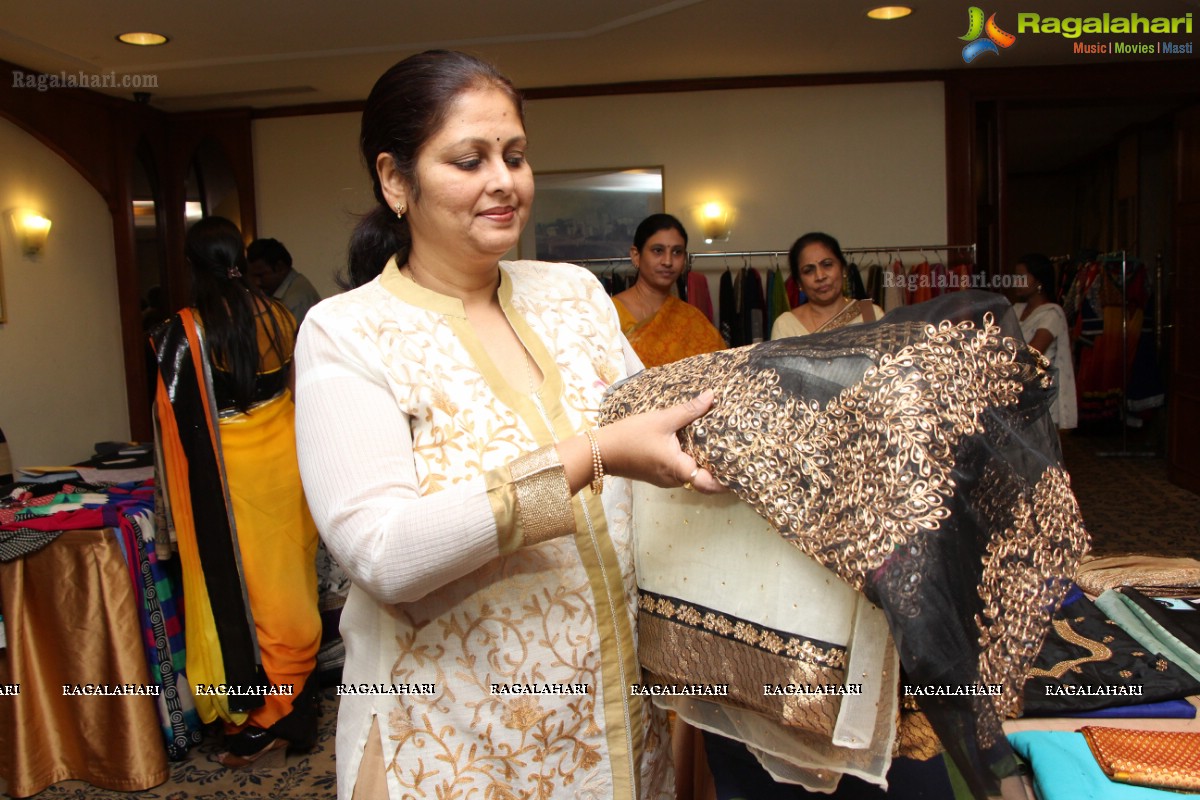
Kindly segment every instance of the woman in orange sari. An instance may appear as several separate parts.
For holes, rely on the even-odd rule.
[[[634,285],[614,297],[622,331],[646,367],[658,366],[698,354],[713,352],[727,347],[724,339],[702,312],[671,294],[671,290],[687,265],[687,232],[676,217],[665,213],[650,215],[639,224],[630,251],[631,260],[638,272]]]
[[[720,333],[700,310],[674,296],[670,291],[687,266],[687,233],[681,222],[673,215],[662,213],[649,216],[638,225],[629,257],[638,271],[634,285],[613,297],[621,329],[645,367],[655,367],[691,356],[724,349],[727,345]],[[672,719],[673,754],[676,770],[676,797],[680,800],[699,800],[714,797],[712,783],[704,758],[704,747],[698,731],[679,719]]]

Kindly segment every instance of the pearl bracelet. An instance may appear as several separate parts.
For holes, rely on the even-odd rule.
[[[592,459],[593,475],[590,485],[591,490],[594,495],[600,495],[603,489],[604,475],[605,477],[602,458],[596,435],[596,429],[590,429],[585,432],[591,448]]]

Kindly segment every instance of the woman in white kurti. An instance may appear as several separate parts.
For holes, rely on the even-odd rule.
[[[1046,257],[1039,254],[1030,254],[1022,257],[1013,270],[1018,278],[1014,306],[1024,338],[1030,346],[1042,353],[1055,369],[1058,387],[1057,396],[1051,408],[1051,418],[1060,430],[1077,428],[1078,419],[1077,396],[1069,330],[1064,310],[1051,299],[1052,288],[1055,284],[1054,266]]]
[[[669,754],[660,713],[629,690],[640,678],[636,658],[628,483],[605,474],[712,492],[720,488],[679,446],[674,432],[709,409],[711,396],[600,429],[593,427],[606,388],[640,366],[620,334],[614,307],[590,272],[566,265],[497,260],[515,245],[528,214],[533,188],[519,99],[507,80],[483,63],[459,53],[429,52],[404,60],[379,79],[364,110],[362,148],[381,204],[360,226],[350,247],[352,290],[310,310],[297,349],[297,434],[305,487],[322,537],[354,581],[341,622],[347,653],[337,735],[338,795],[342,798],[461,797],[665,798],[671,794]]]

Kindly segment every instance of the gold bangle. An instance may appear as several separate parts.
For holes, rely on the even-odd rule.
[[[601,454],[596,435],[596,429],[590,429],[585,432],[591,448],[593,473],[592,480],[590,486],[593,495],[600,495],[603,489],[603,485],[605,474]]]

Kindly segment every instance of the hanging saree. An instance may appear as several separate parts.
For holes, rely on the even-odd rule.
[[[978,798],[995,792],[1001,779],[1015,775],[1016,762],[1001,730],[1001,718],[1019,711],[1026,669],[1050,627],[1050,620],[1088,543],[1048,411],[1055,387],[1045,359],[1022,344],[1017,320],[1003,296],[968,290],[891,312],[879,322],[705,355],[640,373],[616,387],[602,408],[602,422],[681,402],[709,388],[717,394],[713,409],[679,433],[685,449],[794,545],[859,590],[886,615],[908,686],[918,687],[917,705]]]
[[[1124,419],[1126,412],[1124,407],[1135,358],[1139,351],[1148,296],[1145,268],[1138,263],[1125,275],[1121,261],[1104,260],[1088,273],[1083,291],[1084,304],[1077,324],[1081,343],[1077,373],[1079,393],[1079,418],[1081,425],[1109,423]],[[1151,398],[1145,408],[1155,407],[1157,390],[1143,391],[1138,396]]]
[[[745,743],[773,780],[802,785],[811,791],[833,792],[844,773],[884,786],[896,737],[898,660],[882,611],[826,569],[786,541],[748,505],[731,494],[704,496],[635,482],[633,489],[633,518],[635,522],[639,652],[643,683],[686,693],[685,687],[727,687],[728,694],[710,697],[703,693],[658,694],[655,701],[698,729]],[[727,768],[745,772],[747,766],[708,761],[717,780]]]

